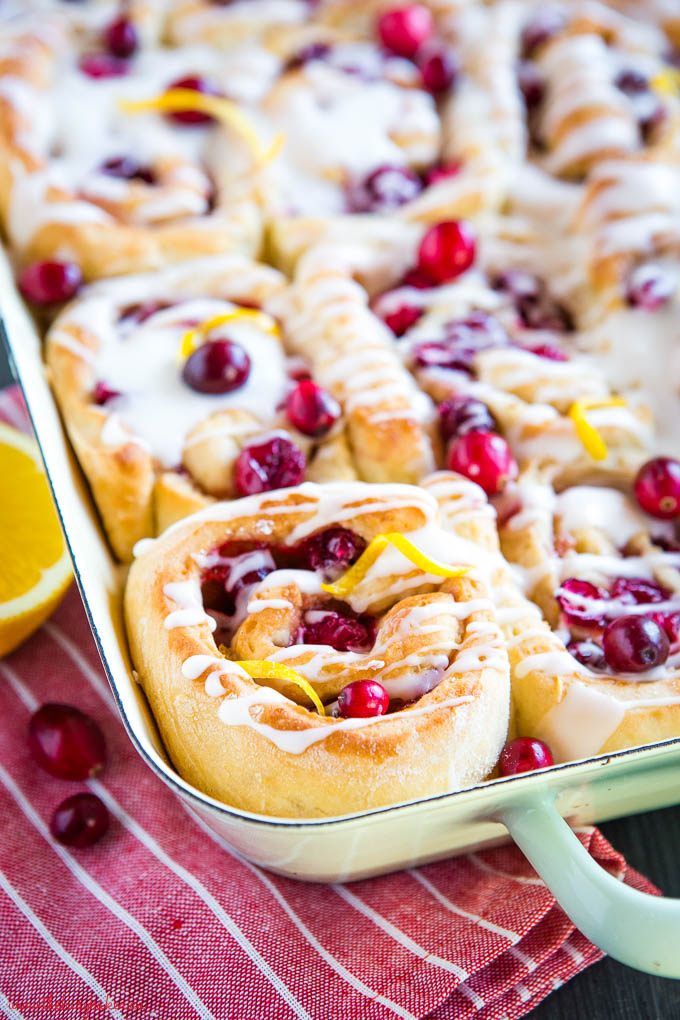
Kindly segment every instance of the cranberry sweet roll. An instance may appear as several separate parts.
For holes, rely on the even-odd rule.
[[[254,253],[260,242],[261,224],[256,192],[259,173],[268,156],[267,146],[238,106],[239,94],[224,98],[228,84],[248,92],[261,86],[262,69],[254,63],[244,78],[231,75],[231,64],[209,49],[158,50],[141,44],[128,59],[105,52],[81,52],[78,39],[68,35],[61,44],[37,31],[17,39],[0,85],[0,136],[4,168],[0,175],[0,206],[11,245],[22,263],[54,259],[76,264],[87,279],[153,268],[185,258],[235,249]]]
[[[93,284],[59,316],[47,337],[47,362],[69,433],[94,493],[114,550],[121,559],[128,559],[136,540],[157,533],[171,522],[214,499],[243,495],[299,483],[306,477],[324,479],[333,471],[338,479],[354,477],[345,442],[341,410],[334,399],[311,379],[305,366],[287,357],[279,323],[265,309],[284,284],[278,272],[234,254],[189,262],[160,272]]]
[[[242,809],[289,817],[334,816],[454,790],[480,782],[492,771],[507,733],[509,697],[508,661],[489,592],[471,561],[484,553],[474,543],[457,539],[442,528],[435,499],[423,490],[403,485],[330,484],[308,485],[215,505],[174,526],[140,555],[132,567],[124,600],[133,661],[172,760],[183,777],[211,795]]]

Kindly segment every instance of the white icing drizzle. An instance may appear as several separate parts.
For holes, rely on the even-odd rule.
[[[203,624],[207,624],[210,630],[214,631],[216,626],[215,621],[204,610],[200,586],[197,579],[193,578],[185,581],[166,583],[163,588],[164,594],[177,604],[180,608],[169,613],[164,620],[164,626],[166,630]]]

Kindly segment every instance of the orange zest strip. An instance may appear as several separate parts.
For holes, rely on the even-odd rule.
[[[316,692],[309,682],[292,668],[278,663],[273,663],[267,660],[238,660],[234,664],[240,667],[253,679],[281,679],[297,685],[312,701],[320,716],[325,716],[325,709],[323,704]]]
[[[626,401],[621,397],[600,399],[596,398],[587,398],[574,402],[567,413],[574,424],[578,437],[589,455],[595,460],[605,460],[608,454],[608,449],[598,430],[589,422],[585,413],[590,410],[611,407],[621,407],[626,406]]]
[[[426,573],[445,578],[462,576],[469,572],[470,567],[466,566],[452,567],[434,560],[420,550],[402,533],[385,533],[375,537],[357,561],[333,584],[320,584],[322,590],[336,597],[343,598],[357,586],[387,546],[391,545],[398,549],[409,561]]]
[[[172,88],[163,93],[147,99],[135,100],[121,100],[119,104],[120,109],[127,113],[138,113],[155,111],[168,113],[194,111],[209,115],[236,131],[249,145],[257,162],[263,164],[272,161],[281,150],[284,139],[280,133],[275,137],[269,148],[265,149],[252,122],[236,103],[224,97],[205,94],[192,89]]]
[[[235,311],[212,317],[189,330],[184,334],[181,344],[179,353],[182,360],[188,358],[206,337],[209,332],[218,327],[239,320],[251,322],[266,332],[274,336],[280,336],[280,330],[272,317],[257,309],[242,308]]]

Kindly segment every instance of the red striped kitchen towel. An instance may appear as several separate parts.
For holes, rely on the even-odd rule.
[[[188,815],[179,801],[141,762],[123,730],[105,682],[77,592],[72,590],[51,620],[17,652],[1,661],[0,804],[4,824],[0,853],[0,1014],[18,1020],[84,1020],[113,1017],[117,1020],[287,1020],[294,1017],[309,1020],[440,1020],[517,1018],[526,1014],[544,997],[602,955],[572,925],[516,847],[504,847],[349,885],[310,885],[272,875],[240,859],[226,844]],[[71,851],[53,842],[46,823],[58,801],[85,786],[57,780],[38,770],[28,753],[25,736],[29,716],[40,703],[53,700],[72,703],[96,718],[107,735],[111,759],[101,778],[87,784],[106,802],[113,820],[107,836],[89,850]],[[637,889],[654,890],[592,827],[579,831],[580,839],[603,866]],[[18,392],[0,393],[0,417],[23,427],[27,422]]]

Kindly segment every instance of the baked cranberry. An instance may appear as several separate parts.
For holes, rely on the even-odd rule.
[[[459,174],[463,165],[461,161],[454,161],[452,162],[439,164],[429,169],[425,175],[425,182],[428,187],[441,181],[455,176]]]
[[[474,398],[465,396],[455,396],[446,400],[439,405],[439,425],[442,438],[446,442],[456,437],[473,431],[480,432],[492,432],[496,430],[497,424],[487,406],[482,402]]]
[[[129,62],[109,53],[95,53],[82,56],[79,62],[79,68],[81,72],[94,79],[100,79],[120,77],[127,75],[129,71]]]
[[[312,43],[302,48],[289,59],[285,66],[284,70],[289,71],[298,69],[314,61],[325,59],[331,51],[331,47],[327,44],[321,43]]]
[[[105,175],[128,180],[139,180],[150,185],[155,184],[155,175],[152,169],[141,164],[131,157],[127,156],[111,157],[99,166],[99,171]]]
[[[324,436],[339,418],[341,414],[340,406],[333,396],[325,389],[310,380],[304,380],[298,384],[288,397],[286,403],[286,412],[288,419],[292,425],[305,435],[313,437]]]
[[[642,578],[619,577],[613,582],[610,592],[610,596],[625,605],[654,603],[665,601],[670,597],[670,593],[655,582]]]
[[[433,95],[438,96],[448,91],[455,83],[459,70],[459,65],[453,54],[449,49],[436,45],[431,47],[427,47],[418,55],[417,64],[421,75],[424,88]]]
[[[19,274],[18,283],[20,291],[26,299],[36,305],[45,306],[64,302],[75,296],[81,288],[83,281],[81,270],[76,264],[56,261],[44,261],[30,264]]]
[[[522,57],[531,58],[541,46],[562,31],[565,24],[565,15],[560,8],[546,6],[539,10],[533,19],[523,29],[521,38],[522,48]]]
[[[209,81],[203,77],[193,75],[177,79],[168,86],[168,90],[181,89],[198,92],[202,94],[216,96],[220,95],[219,90]],[[180,124],[187,126],[204,125],[213,122],[214,118],[209,114],[191,109],[177,111],[167,114],[168,118]]]
[[[360,536],[348,529],[340,527],[330,527],[311,536],[300,545],[299,552],[303,562],[308,569],[322,571],[326,577],[334,579],[344,573],[346,569],[356,561],[366,548],[366,541]]]
[[[139,44],[139,39],[137,31],[133,23],[123,15],[113,21],[106,29],[104,33],[104,43],[108,51],[117,58],[129,58],[137,51]]]
[[[173,306],[173,301],[150,301],[130,306],[121,310],[120,317],[121,320],[132,320],[137,323],[142,324],[157,313]]]
[[[387,212],[397,208],[410,201],[419,194],[423,186],[420,177],[407,167],[383,165],[374,170],[349,190],[347,199],[350,212]]]
[[[536,738],[524,737],[519,737],[507,743],[501,753],[499,760],[499,775],[504,776],[509,776],[551,766],[554,763],[552,753],[546,744]]]
[[[453,439],[447,454],[447,465],[449,469],[464,475],[482,487],[489,497],[502,491],[508,482],[518,476],[518,466],[506,441],[499,435],[493,432],[472,431]]]
[[[621,91],[630,96],[649,92],[649,80],[643,73],[631,68],[621,70],[615,79],[615,84]]]
[[[433,19],[429,8],[422,4],[414,3],[405,6],[391,9],[384,12],[378,19],[378,34],[383,45],[393,53],[399,56],[410,58],[414,57],[418,50],[431,36],[433,29]]]
[[[387,327],[398,337],[403,336],[421,317],[424,309],[416,307],[405,302],[395,307],[393,311],[387,312],[380,316]]]
[[[680,515],[680,461],[664,456],[650,459],[639,469],[634,484],[634,490],[637,501],[642,509],[651,516],[662,519],[671,519]]]
[[[509,269],[497,275],[493,281],[494,288],[510,295],[515,299],[523,297],[538,297],[542,288],[541,282],[534,274],[520,269]]]
[[[416,268],[412,268],[405,273],[401,281],[401,286],[408,286],[416,289],[423,290],[431,289],[435,285],[432,280]]]
[[[361,651],[370,649],[374,642],[374,623],[370,617],[357,617],[348,608],[342,613],[332,610],[308,610],[305,614],[300,636],[303,644],[328,645],[339,651]]]
[[[96,404],[100,406],[104,405],[110,401],[121,395],[120,392],[112,388],[105,381],[97,381],[93,390],[93,399]]]
[[[430,227],[422,239],[418,251],[418,270],[436,284],[443,284],[457,277],[471,267],[474,261],[476,249],[476,238],[471,228],[462,221],[446,221]]]
[[[587,581],[574,578],[568,578],[561,584],[561,591],[557,595],[557,600],[568,624],[595,625],[603,625],[605,613],[584,603],[584,600],[608,600],[609,594],[606,590]],[[576,597],[571,598],[563,591]]]
[[[58,703],[48,703],[41,706],[30,718],[28,730],[28,743],[33,755],[40,766],[51,775],[62,779],[82,780],[94,775],[102,769],[106,760],[106,746],[103,733],[95,721],[75,707]]]
[[[627,673],[640,673],[663,664],[668,657],[670,645],[669,638],[665,631],[650,615],[631,615],[618,618],[608,625],[603,634],[603,649],[607,665],[616,672]]]
[[[606,664],[604,654],[601,647],[595,642],[585,638],[584,640],[572,641],[567,645],[567,649],[574,658],[579,662],[588,668],[595,671],[601,671],[606,668]]]
[[[238,495],[242,496],[269,491],[274,489],[298,485],[303,480],[306,468],[306,457],[298,446],[286,437],[276,436],[264,442],[246,446],[239,455],[235,464],[235,485]]]
[[[338,699],[339,713],[346,718],[365,718],[383,715],[387,712],[389,705],[389,696],[386,690],[379,682],[372,680],[354,681],[340,692]]]
[[[660,127],[666,121],[668,114],[667,108],[654,94],[650,93],[650,98],[651,102],[639,103],[635,105],[643,107],[638,110],[638,123],[643,141],[647,144],[652,144],[655,139],[656,129]]]
[[[543,100],[545,93],[545,82],[536,64],[530,61],[521,61],[518,68],[518,82],[528,113],[534,112]]]
[[[626,285],[626,300],[630,306],[643,309],[647,311],[655,311],[667,304],[672,297],[676,288],[676,283],[672,275],[666,272],[660,267],[650,264],[638,266],[630,275]]]
[[[198,392],[208,394],[225,394],[241,388],[246,382],[250,374],[251,364],[248,354],[239,344],[228,340],[214,340],[203,344],[190,354],[183,365],[182,376],[183,380],[189,387]]]
[[[657,623],[662,626],[669,639],[671,644],[675,644],[678,640],[680,632],[680,611],[674,611],[665,613],[656,613],[652,614]]]
[[[50,832],[58,842],[69,847],[83,848],[93,845],[106,833],[109,825],[109,813],[103,802],[96,796],[90,793],[79,793],[67,798],[58,805],[50,821]]]
[[[536,355],[546,359],[561,362],[565,362],[569,360],[568,355],[555,346],[550,344],[540,344],[535,346],[526,348],[525,349]]]

